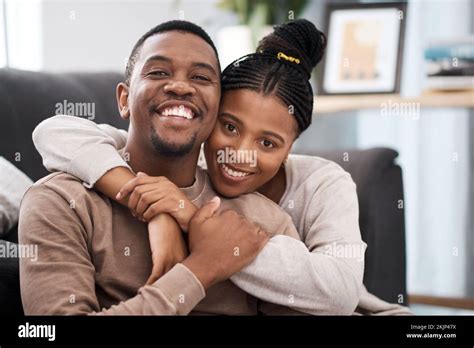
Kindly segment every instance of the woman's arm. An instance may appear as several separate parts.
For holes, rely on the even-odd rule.
[[[113,198],[120,188],[134,176],[127,163],[117,152],[126,145],[127,132],[105,124],[97,124],[89,120],[77,117],[65,115],[58,115],[45,120],[36,127],[33,133],[33,141],[36,148],[42,157],[44,166],[50,171],[61,171],[75,176],[83,181],[86,187],[91,188],[97,183],[96,189]],[[121,167],[121,170],[116,170],[110,177],[114,179],[109,182],[105,179],[98,182],[110,169]],[[115,194],[109,194],[110,188],[116,188]],[[103,190],[101,185],[105,185]]]
[[[334,182],[323,191],[316,194],[308,201],[309,207],[308,212],[319,212],[306,215],[306,222],[309,227],[303,242],[283,235],[273,237],[253,262],[239,273],[230,279],[243,290],[260,299],[282,306],[286,306],[301,312],[317,315],[349,315],[353,313],[359,301],[363,277],[365,244],[361,239],[358,222],[358,204],[355,186],[349,176],[344,176]],[[272,219],[277,219],[277,213],[273,213]],[[265,218],[261,216],[259,221],[264,222]],[[276,232],[267,229],[268,233]]]
[[[86,186],[95,189],[125,206],[129,206],[129,195],[117,198],[117,194],[123,186],[136,177],[127,164],[117,151],[126,145],[127,132],[105,124],[97,124],[89,120],[65,115],[59,115],[45,120],[38,125],[33,133],[33,139],[36,147],[43,158],[44,166],[51,171],[62,171],[77,177],[85,182]],[[164,213],[148,226],[151,247],[153,255],[153,271],[149,280],[156,279],[162,274],[161,270],[170,268],[179,262],[184,252],[179,238],[181,233],[174,219]]]
[[[33,133],[33,141],[36,148],[42,157],[44,165],[48,171],[61,171],[72,175],[84,181],[84,185],[89,188],[93,187],[110,198],[116,200],[116,195],[122,186],[135,177],[127,163],[117,152],[126,145],[127,132],[105,124],[97,124],[87,119],[66,115],[57,115],[43,121],[36,127]],[[117,201],[126,206],[128,202],[128,196],[123,199]]]
[[[152,253],[153,268],[152,273],[146,283],[146,285],[150,285],[156,282],[161,276],[165,274],[178,263],[182,261],[187,257],[189,253],[180,228],[175,220],[168,214],[159,214],[148,223],[148,229],[150,246]]]

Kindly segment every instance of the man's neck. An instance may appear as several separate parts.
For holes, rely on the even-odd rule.
[[[188,187],[192,185],[194,181],[199,151],[194,151],[182,157],[168,157],[162,156],[151,149],[144,149],[136,143],[127,142],[124,150],[129,157],[128,163],[135,173],[142,172],[152,176],[163,176],[167,178],[179,187]]]

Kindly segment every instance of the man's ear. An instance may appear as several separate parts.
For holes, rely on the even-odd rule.
[[[124,83],[122,82],[117,85],[116,90],[116,96],[119,110],[120,114],[123,119],[129,119],[130,115],[130,111],[128,103],[129,89],[129,87]]]

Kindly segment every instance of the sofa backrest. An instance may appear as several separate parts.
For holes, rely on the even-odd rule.
[[[47,174],[41,159],[32,142],[32,133],[37,124],[43,120],[56,114],[58,104],[71,103],[94,103],[95,123],[107,123],[125,130],[129,123],[121,119],[118,112],[115,94],[115,87],[122,79],[122,73],[64,73],[60,74],[24,71],[12,69],[0,69],[0,154],[15,165],[35,181]],[[368,245],[364,281],[369,291],[389,301],[396,301],[399,294],[405,295],[405,237],[403,209],[398,208],[398,201],[403,199],[403,191],[401,169],[393,163],[398,154],[391,149],[379,148],[366,150],[347,150],[324,152],[313,151],[305,154],[320,156],[336,162],[349,172],[357,185],[360,215],[359,221],[362,237]]]
[[[406,286],[406,263],[404,201],[402,170],[394,161],[398,155],[396,151],[386,148],[373,148],[365,150],[359,150],[313,151],[304,154],[319,156],[334,161],[350,173],[357,186],[357,190],[359,206],[359,224],[363,240],[367,243],[365,262],[364,283],[370,292],[390,302],[406,303],[407,299]]]
[[[37,124],[43,120],[56,114],[57,110],[68,103],[81,103],[76,105],[87,103],[91,110],[95,111],[95,121],[99,123],[108,123],[121,128],[125,128],[129,125],[120,118],[115,97],[115,88],[122,78],[122,74],[116,73],[65,73],[61,74],[25,71],[13,69],[0,69],[0,154],[20,169],[35,181],[47,174],[43,166],[42,161],[32,142],[32,133]]]

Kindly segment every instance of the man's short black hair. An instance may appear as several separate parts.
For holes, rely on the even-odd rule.
[[[137,42],[133,48],[127,63],[125,73],[125,83],[129,85],[135,64],[138,58],[141,49],[146,39],[156,34],[169,31],[178,31],[191,33],[196,35],[200,37],[210,45],[213,49],[216,55],[217,61],[219,65],[218,53],[216,48],[212,40],[206,32],[199,26],[193,23],[187,21],[179,20],[172,20],[160,24],[151,29],[142,36]]]

